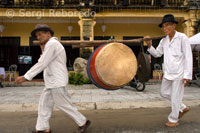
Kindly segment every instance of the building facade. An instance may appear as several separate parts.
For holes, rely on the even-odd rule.
[[[20,75],[24,74],[34,63],[36,63],[41,53],[40,47],[32,42],[37,38],[32,38],[30,34],[37,23],[46,23],[54,30],[55,34],[54,36],[61,40],[107,40],[111,39],[122,40],[140,38],[147,35],[154,36],[162,36],[163,34],[158,25],[162,20],[162,17],[166,14],[173,14],[178,22],[177,31],[183,32],[189,37],[199,32],[200,28],[200,0],[0,0],[0,35],[1,33],[0,42],[0,67],[4,67],[8,72],[10,64],[18,64],[18,70]],[[73,65],[74,59],[80,56],[87,58],[88,51],[90,52],[95,48],[72,48],[72,46],[63,44],[67,52],[68,60],[67,66],[68,66],[70,70]],[[194,67],[199,69],[200,63],[199,52],[194,52]],[[140,45],[129,45],[137,56],[140,49]],[[156,63],[161,64],[163,58],[157,59],[152,58],[152,65]],[[159,44],[159,40],[153,40],[155,47]],[[30,60],[30,62],[19,62],[22,60]],[[35,78],[42,78],[41,74]]]

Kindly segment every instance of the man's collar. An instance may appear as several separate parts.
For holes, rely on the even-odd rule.
[[[54,40],[58,40],[57,37],[53,37],[49,38],[49,40],[44,44],[46,44],[51,40],[56,39]]]
[[[173,37],[173,38],[177,38],[178,36],[177,31],[175,31],[175,33]],[[166,38],[169,39],[169,35],[167,35]]]
[[[51,37],[49,40],[56,39],[54,40],[59,40],[55,37]]]

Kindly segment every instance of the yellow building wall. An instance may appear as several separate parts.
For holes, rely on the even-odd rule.
[[[153,36],[162,36],[163,34],[162,30],[158,27],[158,24],[140,24],[116,23],[109,23],[104,25],[106,25],[106,29],[105,33],[102,32],[101,27],[102,23],[97,23],[94,28],[94,36],[115,36],[115,39],[118,40],[122,40],[123,38],[123,36],[144,36],[148,35]],[[36,24],[37,23],[4,23],[5,27],[6,27],[4,33],[3,31],[2,36],[8,37],[21,37],[20,40],[20,45],[23,46],[28,46],[29,44],[29,39],[31,31],[33,30]],[[52,23],[46,23],[54,30],[55,34],[54,36],[59,38],[58,39],[60,40],[61,36],[80,36],[80,29],[78,23],[72,23],[71,25],[73,26],[73,30],[71,34],[68,33],[68,31],[67,26],[70,24],[64,23],[56,23],[58,24]],[[177,31],[183,32],[184,31],[182,26],[181,25],[177,25]]]
[[[162,30],[158,27],[158,24],[144,24],[122,23],[105,23],[107,27],[106,28],[106,32],[104,33],[102,32],[101,27],[102,23],[97,22],[95,26],[94,27],[94,36],[115,36],[116,41],[117,40],[122,40],[124,35],[125,36],[143,36],[147,35],[154,36],[159,36],[163,35],[163,34]],[[171,9],[165,10],[167,9],[151,10],[153,9],[146,10],[142,10],[140,9],[128,10],[129,9],[121,11],[110,11],[112,10],[97,13],[95,17],[104,19],[105,18],[115,17],[116,19],[117,17],[124,18],[122,17],[129,18],[139,18],[143,17],[146,18],[159,18],[161,19],[164,15],[169,13],[174,14],[175,18],[179,18],[182,22],[185,20],[189,20],[190,16],[194,16],[195,12],[196,11],[192,11],[188,12],[185,10],[175,10]],[[24,9],[26,12],[29,11],[33,14],[24,16],[24,17],[20,16],[19,9],[12,9],[16,12],[15,13],[12,19],[19,18],[26,19],[27,17],[27,21],[34,18],[37,19],[37,11],[42,11],[43,15],[42,13],[41,19],[50,19],[48,18],[54,19],[52,23],[46,23],[55,31],[55,35],[59,40],[61,36],[80,36],[80,25],[79,27],[78,23],[73,23],[72,22],[73,30],[71,34],[68,33],[67,25],[68,27],[69,23],[56,23],[56,18],[62,19],[61,18],[68,20],[70,18],[75,18],[77,19],[79,17],[75,12],[73,16],[64,16],[61,14],[53,15],[49,14],[51,9]],[[33,30],[36,24],[37,23],[16,23],[12,22],[14,23],[3,23],[6,27],[5,31],[0,35],[5,36],[10,36],[21,37],[20,41],[20,45],[23,46],[28,46],[29,44],[29,39],[31,31]],[[1,8],[0,11],[0,16],[5,18],[8,19],[7,9],[5,8]],[[189,31],[184,30],[183,26],[180,22],[177,26],[177,31],[184,32],[189,35]],[[59,11],[60,12],[64,10],[65,11],[71,11],[76,12],[78,11],[67,9],[54,9],[55,12]],[[186,28],[184,29],[188,29],[190,28]]]
[[[101,29],[101,25],[103,24],[96,24],[95,29],[95,36],[103,36],[101,35],[108,36],[115,36],[115,39],[118,40],[122,40],[123,38],[123,36],[144,36],[148,35],[153,36],[159,36],[163,35],[162,31],[160,29],[157,25],[158,24],[128,24],[126,23],[122,24],[114,23],[116,24],[111,23],[113,24],[105,24],[106,26],[106,30],[104,34],[103,33]]]
[[[4,32],[0,35],[7,37],[21,37],[20,40],[20,45],[23,46],[28,46],[29,44],[29,37],[31,37],[31,32],[34,28],[36,24],[37,23],[4,23],[5,28],[6,27]],[[48,23],[48,27],[49,26],[53,29],[55,33],[54,36],[58,37],[59,40],[61,36],[79,36],[80,34],[80,29],[78,25],[79,24],[71,24],[73,26],[73,30],[71,34],[68,33],[68,31],[67,26],[70,24],[63,23],[57,23],[59,24],[52,23]]]
[[[158,24],[129,24],[125,23],[119,24],[115,24],[111,23],[113,24],[105,24],[106,26],[106,31],[103,35],[103,33],[101,29],[101,25],[103,24],[96,24],[95,29],[95,36],[103,36],[101,35],[108,36],[115,36],[115,39],[118,40],[122,40],[123,38],[123,36],[147,36],[145,35],[154,36],[160,36],[164,35],[162,31],[158,26]],[[178,23],[176,30],[180,32],[184,32],[183,27],[179,24]]]

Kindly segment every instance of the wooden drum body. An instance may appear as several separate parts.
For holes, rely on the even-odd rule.
[[[125,85],[131,81],[134,77],[136,75],[137,69],[137,61],[136,57],[132,51],[129,47],[121,43],[108,43],[110,44],[105,44],[98,47],[91,55],[88,61],[87,69],[88,75],[91,81],[98,87],[106,89],[113,90],[117,89]]]

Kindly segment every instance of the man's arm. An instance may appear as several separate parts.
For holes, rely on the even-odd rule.
[[[185,35],[182,39],[182,48],[185,59],[184,66],[184,74],[183,81],[186,87],[188,84],[190,79],[191,80],[192,80],[192,76],[193,64],[192,52],[190,44],[188,39]]]
[[[145,41],[148,47],[147,51],[152,55],[155,57],[161,57],[163,55],[163,51],[162,40],[160,42],[157,48],[155,49],[152,45],[150,40],[146,41]],[[148,36],[144,37],[147,38],[151,38]]]
[[[43,71],[54,58],[55,45],[53,44],[52,44],[45,48],[44,52],[43,50],[43,53],[36,64],[32,67],[31,68],[24,76],[17,77],[15,81],[17,83],[21,83],[25,81],[26,80],[31,80],[38,74]]]
[[[36,64],[23,76],[28,80],[31,80],[38,74],[44,70],[53,59],[54,55],[55,47],[54,45],[49,45],[51,46],[46,47],[43,53]]]
[[[27,79],[26,80],[24,76],[20,76],[16,78],[15,82],[19,84],[25,82]],[[43,53],[44,52],[45,44],[40,44],[41,52]]]

